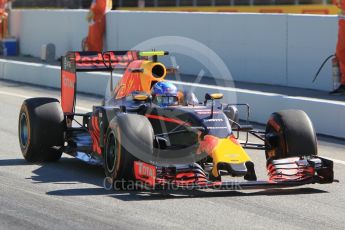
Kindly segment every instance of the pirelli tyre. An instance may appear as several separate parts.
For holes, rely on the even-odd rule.
[[[299,110],[285,110],[273,113],[269,119],[266,126],[266,159],[280,159],[289,157],[308,156],[317,155],[317,139],[315,131],[312,123],[310,119],[307,114],[303,111]]]
[[[134,161],[139,159],[133,155],[136,155],[142,151],[146,153],[153,153],[154,136],[152,127],[148,119],[143,116],[135,114],[119,114],[110,121],[106,137],[105,150],[104,166],[107,179],[107,183],[111,183],[114,187],[114,189],[118,190],[122,189],[126,190],[126,186],[130,186],[131,183],[135,181],[134,172]]]
[[[32,98],[24,101],[20,109],[18,127],[19,144],[24,158],[30,162],[56,161],[61,158],[62,152],[56,149],[60,146],[63,146],[64,142],[64,131],[65,127],[64,120],[64,115],[62,109],[58,100],[53,98]]]

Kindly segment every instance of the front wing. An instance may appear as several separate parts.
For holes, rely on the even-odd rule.
[[[134,174],[139,186],[148,189],[154,189],[158,188],[169,189],[184,189],[188,190],[199,189],[237,190],[286,188],[318,183],[322,184],[334,182],[333,161],[319,157],[314,157],[310,159],[302,159],[290,158],[278,160],[268,161],[267,165],[268,177],[268,181],[211,181],[201,167],[196,164],[183,167],[181,166],[171,169],[163,169],[153,165],[138,161],[134,162]]]

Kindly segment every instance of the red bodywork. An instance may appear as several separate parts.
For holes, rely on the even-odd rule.
[[[269,181],[277,182],[294,181],[303,181],[307,180],[312,179],[315,174],[315,168],[310,165],[301,163],[304,161],[300,161],[298,157],[294,157],[296,158],[288,158],[283,160],[279,160],[277,161],[279,162],[270,162],[267,166]],[[281,163],[278,161],[285,161]]]
[[[61,73],[61,100],[62,110],[66,113],[74,113],[75,104],[76,84],[76,74],[67,70],[62,70]]]
[[[77,81],[77,72],[107,71],[109,72],[115,69],[121,69],[125,70],[129,65],[135,61],[141,62],[144,60],[139,60],[139,53],[136,51],[110,51],[105,53],[95,52],[71,52],[66,55],[62,60],[61,67],[62,65],[61,76],[61,102],[64,113],[70,114],[74,113],[75,107],[75,101]],[[126,81],[136,74],[131,72],[127,73],[127,70],[126,73],[121,81]]]
[[[137,60],[128,64],[128,67],[120,81],[117,86],[115,90],[116,95],[116,99],[118,99],[124,97],[128,95],[132,92],[136,90],[140,91],[144,91],[141,84],[140,73],[131,72],[130,70],[133,69],[138,69],[142,66],[143,60]]]
[[[92,116],[91,119],[91,124],[90,133],[92,140],[92,148],[93,152],[98,153],[96,154],[100,155],[102,154],[102,150],[100,146],[100,132],[99,121],[97,117],[96,116]]]

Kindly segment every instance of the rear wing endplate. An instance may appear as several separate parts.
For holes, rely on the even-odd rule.
[[[136,60],[140,60],[139,51],[108,51],[103,53],[101,52],[69,52],[66,56],[62,57],[61,69],[66,70],[70,72],[83,72],[104,71],[111,71],[115,69],[125,69],[131,62]]]

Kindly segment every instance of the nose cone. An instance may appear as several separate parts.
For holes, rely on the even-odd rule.
[[[250,157],[248,155],[234,137],[228,137],[230,138],[219,139],[217,145],[214,149],[212,153],[213,162],[213,166],[212,173],[214,177],[219,177],[219,169],[223,169],[227,171],[232,175],[237,176],[243,176],[247,173],[247,169],[245,165],[246,162],[251,161]]]
[[[229,163],[219,162],[217,165],[217,169],[220,170],[224,170],[228,172],[231,176],[238,176],[236,177],[244,176],[246,175],[248,171],[245,163],[241,163],[237,164]]]

